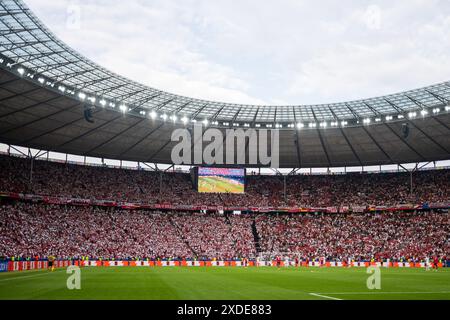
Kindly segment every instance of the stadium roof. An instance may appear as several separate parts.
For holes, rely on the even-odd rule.
[[[322,105],[266,106],[230,104],[189,98],[158,90],[130,80],[105,69],[84,57],[63,43],[41,23],[21,0],[3,0],[0,5],[0,141],[8,143],[55,151],[135,161],[169,163],[172,144],[170,137],[174,128],[191,125],[193,121],[208,121],[208,125],[220,128],[280,128],[280,163],[282,167],[323,167],[417,162],[450,159],[449,127],[450,123],[450,82],[381,97],[362,100]],[[83,115],[84,105],[93,105],[95,123],[86,122]],[[407,139],[403,138],[401,128],[404,123],[409,123],[411,132]]]

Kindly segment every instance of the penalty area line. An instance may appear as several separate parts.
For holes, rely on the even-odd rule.
[[[309,293],[309,295],[310,295],[323,298],[333,300],[344,300],[342,299],[333,297],[320,294],[314,293]]]

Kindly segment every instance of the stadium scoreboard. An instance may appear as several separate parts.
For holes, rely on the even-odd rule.
[[[241,194],[245,193],[245,182],[246,170],[242,168],[227,168],[205,167],[198,167],[194,169],[195,171],[195,182],[198,193],[226,193]]]

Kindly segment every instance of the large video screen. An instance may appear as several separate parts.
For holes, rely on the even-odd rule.
[[[245,169],[216,168],[212,168],[198,167],[198,192],[203,193],[232,193],[241,194],[245,192]]]

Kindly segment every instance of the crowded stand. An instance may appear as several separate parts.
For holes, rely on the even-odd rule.
[[[429,257],[444,259],[450,255],[450,215],[442,212],[400,212],[365,215],[347,214],[294,215],[258,214],[228,215],[224,214],[190,214],[174,212],[155,212],[139,210],[124,210],[37,204],[21,202],[10,202],[0,205],[0,256],[19,259],[34,258],[44,258],[52,254],[62,259],[87,257],[91,259],[210,260],[228,260],[285,257],[309,260],[325,258],[329,261],[368,261],[372,259],[398,261],[421,261]],[[252,223],[256,226],[256,237],[252,232]],[[257,240],[260,247],[258,251]]]
[[[369,261],[373,258],[377,261],[385,261],[389,259],[393,261],[408,260],[419,261],[432,256],[446,257],[450,256],[450,216],[446,213],[436,213],[432,212],[420,213],[410,213],[395,212],[391,213],[353,215],[286,215],[280,216],[260,215],[256,218],[258,230],[261,236],[260,243],[262,250],[270,256],[285,255],[311,259],[323,258],[329,261],[348,261],[349,259],[357,261]]]
[[[0,247],[2,251],[0,255],[8,257],[13,256],[33,257],[38,256],[42,258],[52,254],[62,258],[75,257],[79,258],[83,256],[123,259],[143,257],[154,259],[161,258],[185,258],[193,254],[183,240],[179,238],[178,232],[171,223],[170,219],[157,213],[150,216],[138,211],[112,211],[96,209],[91,207],[49,206],[21,203],[13,205],[1,205],[0,210]]]
[[[255,257],[255,249],[253,236],[250,229],[250,221],[246,218],[241,219],[218,215],[191,214],[187,215],[176,215],[171,218],[176,226],[180,231],[180,235],[189,245],[194,255],[201,259],[208,260],[208,259],[229,260],[252,256],[250,257]]]
[[[247,175],[246,180],[246,192],[242,194],[203,194],[196,191],[189,174],[174,172],[158,172],[142,170],[133,170],[88,166],[39,160],[34,161],[32,179],[30,179],[30,160],[16,157],[0,156],[0,192],[28,193],[37,195],[133,202],[137,203],[210,206],[256,206],[260,207],[275,206],[310,206],[314,207],[343,206],[393,206],[406,203],[420,204],[425,203],[441,203],[448,204],[450,199],[450,170],[430,170],[413,172],[413,190],[410,189],[410,173],[373,173],[369,174],[353,173],[341,175],[293,175],[286,177],[286,194],[284,194],[284,176]]]
[[[205,260],[271,259],[280,256],[305,260],[324,259],[331,261],[404,260],[422,260],[428,257],[450,257],[450,218],[448,214],[450,170],[416,171],[413,175],[414,183],[411,191],[409,173],[380,173],[368,174],[267,176],[252,174],[246,177],[246,192],[242,194],[203,194],[196,191],[189,174],[176,172],[161,172],[88,166],[39,160],[31,161],[25,158],[0,156],[0,217],[0,257],[11,259],[44,259],[50,255],[63,259],[78,259],[88,257],[94,259]],[[254,213],[229,210],[179,210],[135,207],[101,206],[94,203],[82,204],[47,202],[33,198],[10,198],[7,193],[86,199],[98,199],[139,203],[228,207],[273,206],[309,207],[334,206],[394,206],[405,203],[444,203],[444,208],[411,207],[405,211],[379,210],[363,214],[346,212],[310,213]]]

